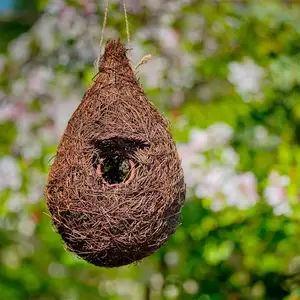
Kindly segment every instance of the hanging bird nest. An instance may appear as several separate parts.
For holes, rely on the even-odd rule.
[[[185,197],[185,185],[180,160],[170,132],[168,123],[148,100],[134,74],[126,54],[127,50],[119,40],[111,40],[106,45],[105,52],[100,61],[98,74],[93,84],[87,91],[82,101],[70,119],[58,148],[57,153],[49,174],[45,194],[54,225],[64,241],[67,249],[94,265],[108,267],[122,266],[138,261],[151,254],[164,244],[180,223],[180,213]]]

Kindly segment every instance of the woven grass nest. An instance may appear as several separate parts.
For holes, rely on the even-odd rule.
[[[169,125],[147,98],[137,80],[126,55],[128,49],[118,40],[111,40],[106,44],[105,52],[100,61],[98,75],[69,121],[58,148],[48,179],[45,191],[48,206],[54,225],[64,241],[66,248],[96,266],[115,267],[129,264],[138,261],[151,254],[164,244],[180,223],[180,213],[185,197],[185,184],[180,160],[169,129]]]

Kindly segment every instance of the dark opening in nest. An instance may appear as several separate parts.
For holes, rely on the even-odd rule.
[[[108,157],[103,160],[101,166],[101,171],[102,177],[107,183],[112,184],[118,184],[124,182],[130,177],[131,169],[129,161],[125,159],[121,156],[114,156],[112,157]]]
[[[113,137],[113,138],[97,141],[93,143],[96,149],[93,161],[93,165],[96,170],[96,174],[98,178],[98,182],[101,184],[110,185],[114,186],[123,183],[128,184],[133,178],[135,174],[135,164],[132,159],[133,155],[137,149],[143,149],[148,146],[145,142],[132,139],[126,139],[117,137]]]
[[[128,156],[138,149],[143,149],[149,145],[144,141],[133,139],[117,137],[113,137],[111,138],[102,140],[94,141],[93,140],[93,144],[98,154],[104,157],[118,155],[124,155],[124,157]]]

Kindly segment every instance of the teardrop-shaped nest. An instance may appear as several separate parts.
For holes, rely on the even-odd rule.
[[[82,101],[70,119],[61,141],[53,164],[50,171],[45,192],[48,207],[55,226],[65,243],[66,248],[94,265],[108,267],[122,266],[138,261],[151,254],[164,244],[180,223],[180,213],[185,197],[185,184],[180,160],[166,119],[162,117],[145,95],[133,72],[126,54],[127,50],[119,40],[111,40],[107,44],[99,65],[99,72],[93,84],[86,92]]]

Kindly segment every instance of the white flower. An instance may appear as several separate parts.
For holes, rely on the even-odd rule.
[[[268,137],[268,132],[265,127],[261,126],[256,126],[254,130],[254,134],[257,141],[258,142],[261,144],[264,144],[266,141]]]
[[[142,5],[140,1],[141,0],[127,0],[126,4],[127,8],[127,10],[133,13],[136,13],[140,11],[142,7]]]
[[[165,59],[161,57],[153,57],[147,64],[143,65],[143,75],[145,78],[145,86],[146,84],[148,88],[155,88],[161,86],[163,77],[162,78],[163,72],[167,67],[167,63]]]
[[[173,86],[174,86],[176,91],[182,91],[182,88],[191,88],[193,84],[195,78],[198,77],[194,69],[189,67],[189,66],[194,64],[196,60],[196,56],[188,53],[187,53],[180,55],[180,65],[178,65],[178,67],[170,69],[168,73],[168,79]]]
[[[274,210],[273,210],[275,215],[283,215],[288,216],[292,215],[292,210],[288,202],[283,202],[281,203],[275,207],[274,206]]]
[[[188,18],[184,20],[186,24],[185,24],[184,28],[185,32],[184,33],[186,37],[190,42],[194,43],[203,40],[203,35],[205,23],[205,18],[199,14],[195,13],[190,13]]]
[[[11,156],[5,156],[1,158],[0,159],[0,189],[10,188],[14,190],[16,190],[20,188],[22,183],[22,177],[21,179],[20,169],[16,160]]]
[[[38,128],[37,136],[39,137],[39,140],[49,145],[58,143],[58,134],[57,136],[55,129],[57,128],[51,124]]]
[[[31,38],[29,34],[23,34],[18,38],[9,43],[9,53],[13,60],[19,62],[25,62],[29,57],[31,51],[30,46]]]
[[[44,66],[40,66],[30,71],[28,75],[28,89],[34,94],[42,94],[46,92],[47,92],[47,85],[49,81],[54,77],[53,72],[51,68]]]
[[[185,173],[184,171],[185,176],[185,180],[187,187],[194,188],[203,177],[203,175],[200,168],[199,167],[197,168],[191,168],[189,171],[188,169],[184,169]]]
[[[60,31],[65,37],[70,38],[75,38],[83,34],[86,27],[86,23],[83,17],[82,17],[77,13],[75,8],[66,6],[62,12],[60,16],[60,22],[57,24]]]
[[[161,7],[164,2],[163,0],[147,0],[146,3],[147,7],[149,7],[149,9],[153,10],[157,10],[161,8]]]
[[[33,169],[30,173],[30,181],[28,195],[28,202],[31,203],[35,203],[39,202],[42,198],[43,196],[43,192],[46,179],[44,174],[39,172],[38,170]]]
[[[212,211],[217,212],[223,209],[224,207],[224,203],[225,205],[224,200],[223,202],[221,198],[216,198],[212,203],[210,207]]]
[[[246,93],[259,93],[261,89],[261,82],[264,76],[264,69],[255,64],[253,60],[249,58],[245,58],[243,62],[239,63],[237,62],[232,62],[228,65],[229,71],[228,79],[236,88],[238,92],[242,95]]]
[[[34,26],[34,31],[37,37],[38,41],[39,44],[42,50],[46,52],[50,52],[55,49],[56,45],[56,38],[55,33],[56,35],[57,26],[59,22],[56,17],[54,17],[46,14],[38,20]]]
[[[166,27],[162,27],[164,28],[159,28],[155,29],[155,34],[158,38],[161,45],[163,49],[167,51],[170,54],[174,54],[178,53],[179,47],[178,41],[179,41],[177,32],[174,29]]]
[[[206,55],[211,55],[215,53],[218,48],[219,45],[217,41],[214,37],[210,37],[203,40],[205,41],[204,46],[204,50]]]
[[[220,123],[216,123],[210,126],[207,130],[207,134],[209,135],[209,139],[212,147],[221,147],[225,145],[229,142],[233,135],[233,131],[232,127],[225,123],[221,123],[220,121]]]
[[[5,103],[5,104],[0,106],[0,122],[6,121],[11,119],[14,113],[15,107],[15,105],[11,103]]]
[[[60,136],[63,132],[68,122],[68,121],[77,107],[79,103],[79,99],[77,98],[72,97],[67,100],[64,100],[64,97],[61,97],[61,101],[53,101],[48,107],[48,112],[50,116],[52,116],[56,130],[57,135]]]
[[[228,147],[224,149],[222,153],[222,160],[224,164],[229,165],[233,167],[234,167],[238,164],[239,160],[239,156],[233,148],[230,148]]]
[[[271,206],[275,206],[279,205],[284,197],[284,190],[282,190],[282,188],[274,186],[270,186],[266,188],[264,192],[264,196],[266,197],[267,201]]]
[[[202,166],[205,162],[205,157],[200,153],[199,153],[192,148],[189,144],[178,144],[177,148],[178,150],[179,155],[182,160],[182,166],[184,173],[186,183],[188,187],[195,187],[201,179],[203,175],[202,174]]]
[[[23,203],[24,205],[25,199],[24,195],[18,193],[13,193],[13,194],[8,200],[6,204],[7,210],[10,212],[18,212],[21,210]]]
[[[29,144],[24,145],[21,150],[21,154],[24,159],[27,160],[32,160],[32,159],[40,157],[40,156],[42,152],[42,146],[40,142],[38,141],[33,140],[33,142]]]
[[[190,130],[190,139],[188,144],[178,145],[179,154],[182,159],[182,165],[184,172],[187,186],[194,189],[194,194],[199,198],[208,198],[212,200],[211,207],[212,211],[218,211],[222,209],[227,205],[241,209],[248,209],[256,204],[258,200],[257,185],[256,178],[254,174],[250,172],[244,173],[236,173],[235,168],[239,160],[239,156],[232,147],[228,147],[224,148],[229,142],[233,135],[233,130],[227,123],[215,123],[206,130],[194,129]],[[214,155],[213,149],[219,149],[216,153],[215,159],[211,156],[209,161],[202,152],[211,150],[211,154]],[[220,160],[219,154],[220,150],[222,155]]]
[[[20,78],[15,80],[14,80],[11,85],[12,95],[16,97],[20,97],[27,93],[28,91],[27,87],[27,83],[24,78]]]
[[[75,48],[80,56],[84,61],[87,61],[91,59],[96,59],[97,55],[98,56],[100,49],[99,50],[99,45],[96,41],[96,40],[92,38],[89,34],[85,34],[82,38],[78,40],[75,46]],[[66,61],[70,59],[70,58],[67,54],[66,57]]]
[[[235,181],[236,186],[235,188],[236,194],[239,199],[235,199],[235,205],[241,209],[247,209],[251,207],[256,204],[258,197],[256,184],[256,178],[253,173],[248,172],[246,173],[236,175],[234,179]],[[229,198],[230,200],[230,195]]]
[[[32,128],[40,119],[40,115],[38,113],[30,112],[31,113],[24,111],[16,119],[15,123],[17,127],[18,131],[18,136],[16,140],[17,143],[21,141],[22,144],[26,143],[25,141],[32,140],[29,135]]]
[[[221,167],[210,167],[202,178],[201,182],[200,183],[196,188],[195,192],[198,197],[200,198],[205,197],[210,198],[214,198],[219,191],[220,191],[223,184],[226,184],[227,179],[231,171]]]
[[[269,182],[267,187],[265,188],[264,195],[269,205],[273,207],[274,214],[277,215],[286,215],[288,216],[292,214],[292,210],[288,200],[287,195],[286,188],[290,182],[290,178],[287,176],[280,176],[279,172],[272,171],[269,176]]]
[[[195,129],[191,129],[190,132],[190,145],[193,150],[198,151],[206,151],[208,148],[209,150],[209,137],[207,132],[203,130]]]
[[[56,14],[60,12],[65,6],[66,4],[64,0],[53,0],[49,1],[49,3],[46,8],[47,12],[49,12],[51,14]]]

